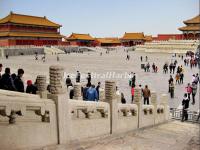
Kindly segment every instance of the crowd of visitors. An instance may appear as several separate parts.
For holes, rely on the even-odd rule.
[[[15,73],[11,73],[11,71],[9,67],[5,68],[5,72],[1,75],[1,73],[3,66],[4,65],[0,64],[0,89],[2,89],[12,91],[25,92],[27,93],[36,94],[37,88],[37,86],[33,84],[31,80],[28,80],[27,83],[26,91],[25,88],[24,83],[23,78],[22,80],[24,74],[24,70],[20,68],[19,70],[18,68],[17,76]]]

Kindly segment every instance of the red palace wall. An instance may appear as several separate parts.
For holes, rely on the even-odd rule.
[[[164,41],[172,39],[176,40],[180,40],[184,39],[184,38],[183,34],[158,34],[158,36],[157,37],[153,37],[153,40]]]

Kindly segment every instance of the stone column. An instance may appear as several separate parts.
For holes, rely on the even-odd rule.
[[[64,83],[65,83],[63,79],[64,74],[64,70],[63,67],[59,66],[50,66],[49,72],[50,74],[50,91],[49,98],[53,99],[54,100],[56,104],[57,116],[57,122],[58,140],[58,144],[65,144],[69,138],[69,134],[70,132],[68,131],[70,122],[69,121],[69,111],[68,113],[69,107],[69,103],[67,91],[66,87]]]
[[[168,95],[166,94],[162,94],[161,97],[161,104],[164,105],[165,120],[169,120],[170,118],[170,113],[169,102]]]
[[[74,86],[74,95],[73,99],[78,100],[83,100],[81,87],[81,83],[75,83]]]
[[[66,88],[65,87],[63,78],[64,74],[64,68],[59,66],[50,66],[50,71],[49,69],[50,75],[50,92],[53,94],[62,94],[66,92]]]
[[[36,83],[38,90],[38,94],[39,94],[41,98],[47,98],[47,93],[49,92],[47,92],[46,77],[45,75],[38,75],[36,79]]]
[[[101,88],[99,90],[99,101],[104,102],[105,100],[105,90]]]
[[[117,131],[117,122],[118,116],[117,112],[118,113],[116,94],[116,83],[113,81],[105,81],[105,102],[108,102],[110,105],[110,125],[111,129],[110,127],[111,131],[110,129],[111,134],[114,133],[118,132]]]
[[[142,104],[143,106],[142,97],[141,88],[137,87],[135,88],[134,101],[134,105],[135,103],[138,107],[138,129],[140,127],[140,123],[142,118],[141,119],[142,109]]]

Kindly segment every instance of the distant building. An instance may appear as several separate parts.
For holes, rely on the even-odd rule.
[[[197,16],[191,19],[184,21],[184,24],[187,26],[179,28],[179,30],[183,32],[183,35],[184,39],[194,39],[192,40],[196,39],[200,39],[200,15]]]
[[[94,39],[91,35],[90,37],[90,34],[84,34],[72,33],[67,39],[67,41],[71,44],[69,45],[80,46],[90,46],[88,47],[92,46],[95,46],[95,37]]]
[[[183,39],[183,35],[181,34],[158,34],[158,36],[157,37],[153,37],[153,40],[160,41],[176,40],[182,40]]]
[[[146,35],[145,38],[145,42],[152,42],[153,41],[153,37],[150,35]]]
[[[60,34],[60,29],[61,25],[55,23],[49,20],[45,17],[30,16],[26,15],[19,14],[15,14],[11,12],[9,15],[4,18],[0,19],[0,46],[6,46],[27,45],[35,45],[39,46],[44,45],[58,45],[61,41],[62,37]]]
[[[97,46],[103,46],[110,47],[121,46],[121,42],[120,42],[119,38],[97,38],[95,39],[96,45]]]
[[[145,38],[144,33],[125,33],[124,35],[120,40],[123,46],[131,46],[140,45],[145,43]]]

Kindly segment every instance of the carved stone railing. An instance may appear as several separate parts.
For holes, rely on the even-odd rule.
[[[157,114],[164,114],[164,113],[165,109],[164,111],[165,107],[162,105],[157,105]]]
[[[123,117],[132,116],[137,116],[138,114],[138,109],[137,105],[133,104],[118,104],[118,116],[125,116]]]
[[[153,115],[154,106],[152,105],[143,105],[142,108],[143,114],[146,115]]]
[[[3,96],[2,94],[3,92],[1,89],[0,95],[0,114],[1,116],[9,118],[9,122],[10,124],[14,124],[16,122],[16,118],[19,116],[26,116],[26,114],[28,111],[32,111],[36,114],[35,115],[41,116],[41,121],[44,122],[50,122],[49,111],[46,107],[46,104],[45,104],[48,100],[48,103],[53,103],[51,100],[39,99],[38,96],[28,94],[24,94],[18,93],[14,96],[14,94],[17,92],[10,93],[10,96],[7,96],[6,91]]]
[[[85,101],[81,101],[69,100],[70,111],[72,119],[89,118],[87,119],[98,118],[106,118],[108,117],[109,109],[109,104],[104,102],[97,102]]]

